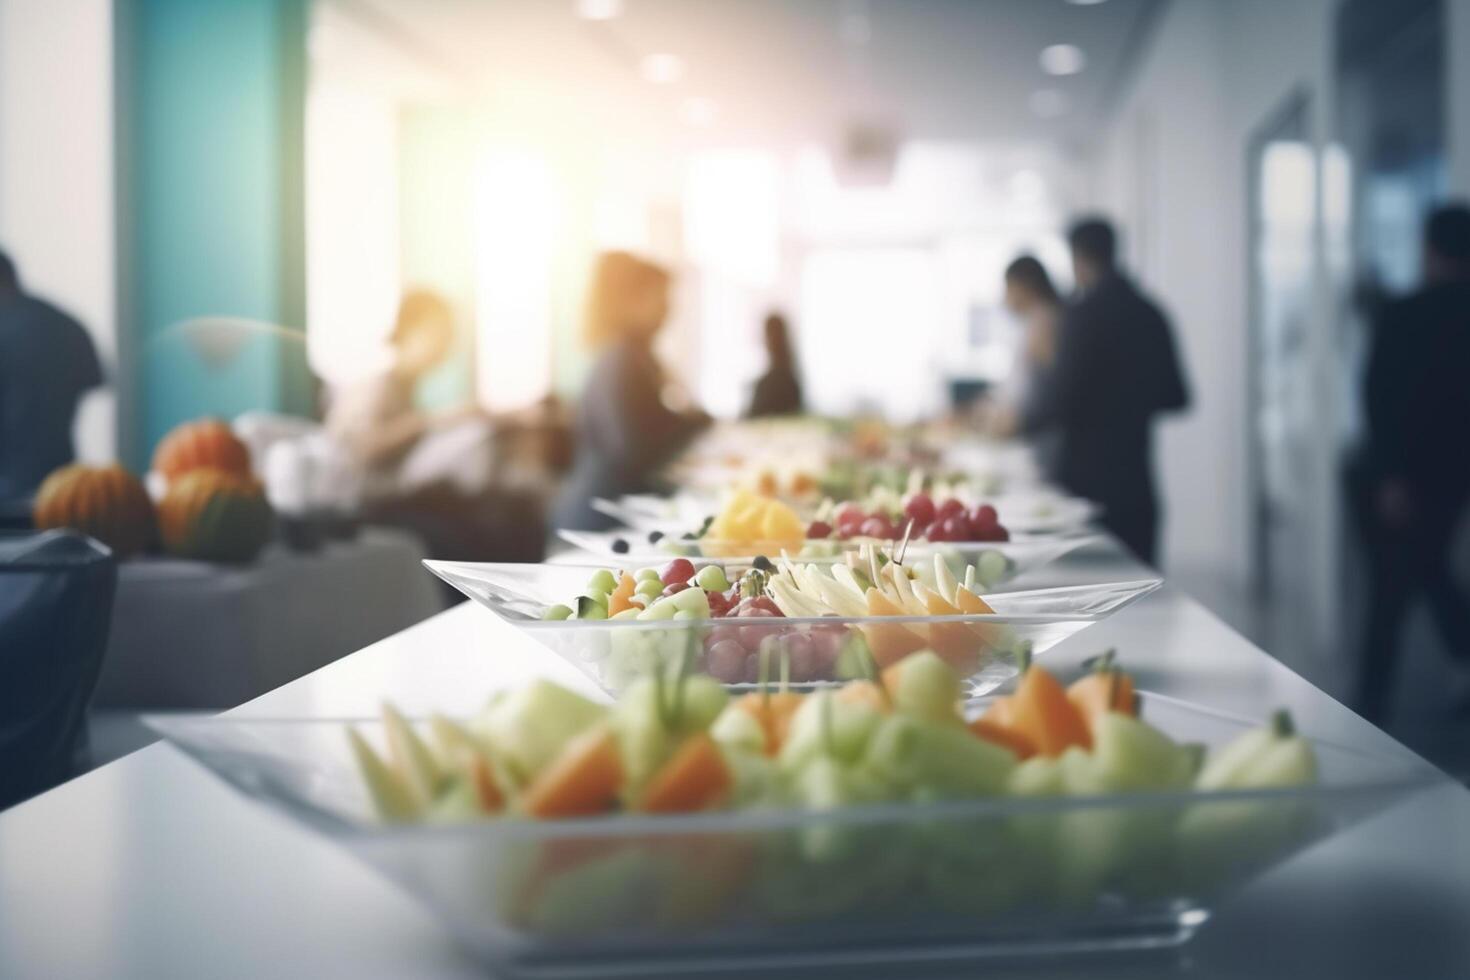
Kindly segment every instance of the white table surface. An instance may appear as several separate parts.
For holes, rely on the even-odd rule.
[[[159,744],[109,765],[0,815],[0,977],[446,977],[482,975],[480,966],[457,950],[448,934],[414,901],[354,859],[268,810],[249,802],[175,751]],[[1457,785],[1431,790],[1296,858],[1239,893],[1180,951],[904,970],[903,976],[1423,978],[1470,976],[1470,792]],[[1290,706],[1304,731],[1367,749],[1408,752],[1258,650],[1185,595],[1167,588],[1047,653],[1046,661],[1063,669],[1113,644],[1145,687],[1260,716],[1276,705]],[[494,689],[542,672],[575,684],[583,678],[478,608],[466,604],[375,644],[237,709],[256,716],[358,716],[373,713],[384,696],[409,711],[471,711]],[[1034,584],[1143,577],[1146,571],[1115,556],[1084,554],[1031,578]]]

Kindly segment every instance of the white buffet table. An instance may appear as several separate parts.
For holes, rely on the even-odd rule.
[[[482,974],[423,908],[345,853],[237,794],[168,747],[159,744],[106,766],[0,816],[0,977],[468,977]],[[1470,790],[1448,786],[1431,791],[1305,853],[1248,887],[1180,951],[904,970],[904,976],[1423,978],[1470,976]],[[1046,655],[1063,669],[1112,644],[1146,687],[1257,716],[1276,705],[1290,706],[1304,731],[1369,750],[1407,751],[1259,651],[1186,596],[1168,587]],[[388,695],[408,712],[472,710],[494,689],[541,671],[575,683],[580,676],[481,610],[466,604],[384,640],[237,709],[256,716],[359,716],[373,713]],[[1144,576],[1147,572],[1114,553],[1071,558],[1032,584]],[[864,971],[845,967],[840,975],[891,976],[893,968]]]

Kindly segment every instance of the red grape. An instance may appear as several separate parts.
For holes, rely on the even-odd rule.
[[[862,523],[860,533],[864,536],[882,539],[891,539],[896,536],[894,527],[889,519],[883,516],[872,516]]]
[[[733,625],[722,625],[712,629],[706,641],[706,648],[712,651],[713,647],[722,642],[738,642],[739,628]]]
[[[806,536],[810,539],[824,539],[830,537],[833,531],[832,526],[826,522],[822,521],[814,521],[809,525]]]
[[[738,642],[726,639],[709,646],[706,657],[706,668],[709,674],[724,683],[737,683],[742,680],[745,673],[746,651]]]
[[[916,525],[927,525],[934,520],[936,513],[936,507],[932,498],[927,494],[920,492],[909,498],[904,507],[904,514],[915,521]]]
[[[663,591],[663,596],[670,596],[686,590],[691,586],[685,581],[676,581],[667,585]]]
[[[789,662],[789,679],[794,682],[802,682],[814,679],[818,658],[811,639],[805,633],[795,632],[787,634],[781,638],[782,647]]]
[[[936,519],[947,519],[955,515],[965,513],[965,508],[962,502],[954,498],[948,498],[939,505],[936,511]]]
[[[855,503],[847,503],[836,513],[836,520],[838,524],[851,523],[860,523],[868,516],[863,512],[862,508]]]
[[[783,615],[778,605],[768,596],[761,595],[741,601],[734,612],[736,616],[762,615],[779,617]]]
[[[680,557],[674,559],[664,566],[660,574],[660,580],[666,585],[671,585],[675,583],[685,583],[696,575],[695,568],[689,559]]]
[[[968,519],[962,511],[945,517],[940,523],[944,537],[940,540],[954,542],[962,542],[970,539],[970,529]]]
[[[990,504],[981,504],[975,508],[972,519],[974,523],[980,526],[986,527],[999,526],[997,510]]]

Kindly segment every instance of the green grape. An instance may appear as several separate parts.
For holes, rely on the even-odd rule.
[[[566,620],[572,616],[573,610],[568,606],[564,604],[554,604],[546,609],[543,613],[542,620],[555,621]]]
[[[587,589],[589,593],[600,593],[607,596],[617,588],[617,579],[613,572],[607,569],[600,569],[592,575],[588,582]]]
[[[720,566],[711,564],[700,569],[696,577],[695,582],[699,590],[723,592],[731,586],[724,571]]]

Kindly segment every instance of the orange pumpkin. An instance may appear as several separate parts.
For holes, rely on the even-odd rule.
[[[119,465],[95,466],[73,464],[59,468],[48,476],[39,489],[33,506],[33,522],[37,528],[72,528],[88,535],[108,546],[120,561],[149,547],[154,535],[155,525],[153,504],[141,482]]]
[[[260,483],[253,478],[221,470],[205,468],[193,470],[173,481],[158,507],[158,523],[161,540],[168,551],[182,557],[225,562],[244,562],[253,560],[272,535],[273,514]]]
[[[162,474],[170,483],[187,473],[202,468],[211,468],[243,476],[251,475],[251,461],[248,448],[231,430],[228,425],[217,419],[206,419],[178,425],[158,444],[153,457],[153,469]]]

